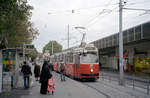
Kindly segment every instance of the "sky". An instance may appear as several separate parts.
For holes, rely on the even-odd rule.
[[[86,33],[85,40],[88,43],[111,35],[115,33],[119,32],[119,0],[28,0],[29,4],[35,8],[32,11],[32,15],[31,20],[33,23],[35,28],[37,28],[40,34],[36,37],[38,38],[33,41],[33,43],[39,52],[42,52],[43,47],[51,40],[55,40],[62,45],[64,49],[68,48],[67,40],[68,28],[68,24],[69,26],[69,47],[71,47],[76,46],[80,44],[82,38],[83,32]],[[123,30],[133,27],[137,25],[145,22],[150,21],[150,12],[135,10],[125,10],[124,8],[123,13]],[[123,7],[126,8],[146,9],[150,10],[150,0],[122,0],[125,2]],[[75,27],[83,27],[86,29],[75,29]]]

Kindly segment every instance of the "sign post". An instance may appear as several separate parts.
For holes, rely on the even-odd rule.
[[[34,45],[30,44],[24,44],[24,49],[27,50],[34,50]]]
[[[30,44],[24,44],[23,47],[23,60],[25,61],[26,60],[25,57],[25,50],[34,50],[34,45]]]

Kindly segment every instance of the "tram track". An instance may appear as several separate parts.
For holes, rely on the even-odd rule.
[[[94,86],[87,83],[81,83],[84,85],[89,87],[93,89],[99,93],[103,95],[107,98],[115,98],[106,93],[101,91],[101,90],[96,87],[94,87]],[[133,94],[128,93],[133,97],[136,98],[140,98],[140,97]],[[117,90],[123,93],[123,91],[118,89]],[[107,85],[103,84],[106,86],[109,86]],[[115,89],[117,88],[112,87]],[[129,92],[124,92],[127,93]]]
[[[94,87],[86,83],[82,83],[83,85],[88,86],[88,87],[93,89],[99,93],[103,95],[107,98],[111,98],[111,96],[105,93]]]
[[[82,82],[79,80],[75,80],[75,81],[80,83],[92,89],[102,95],[106,97],[107,98],[115,98],[115,94],[114,96],[109,94],[108,91],[107,92],[103,91],[102,92],[102,88],[101,90],[98,86],[99,85],[101,84],[103,84],[104,88],[105,86],[107,90],[109,88],[107,87],[113,88],[111,89],[117,90],[119,94],[122,94],[118,96],[124,95],[124,96],[127,95],[132,96],[132,98],[142,98],[140,97],[139,96],[134,94],[135,93],[131,93],[127,91],[123,91],[123,90],[113,86],[109,85],[109,84],[98,81],[97,80],[96,84],[95,84],[95,82],[91,81],[82,81]],[[70,78],[69,76],[68,78]],[[97,85],[96,85],[97,83],[98,85]],[[118,98],[120,97],[116,97]]]

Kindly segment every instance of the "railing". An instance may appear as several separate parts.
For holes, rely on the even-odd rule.
[[[145,78],[143,78],[135,76],[135,74],[132,74],[132,76],[128,76],[126,75],[124,76],[125,82],[125,84],[133,87],[133,89],[136,89],[136,87],[144,89],[146,89],[147,94],[150,94],[150,76],[147,75]],[[100,74],[100,78],[103,80],[108,80],[109,82],[113,81],[117,81],[118,83],[119,79],[119,75],[117,74],[112,74],[101,72]]]

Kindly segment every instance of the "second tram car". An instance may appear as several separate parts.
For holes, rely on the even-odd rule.
[[[57,54],[51,56],[50,58],[53,64],[54,68],[54,70],[59,72],[59,66],[61,62],[64,62],[65,66],[65,69],[66,75],[70,76],[74,78],[81,79],[98,79],[99,77],[99,72],[98,55],[98,51],[96,47],[92,44],[88,44],[84,47],[79,47],[73,48],[66,50],[61,53]]]

